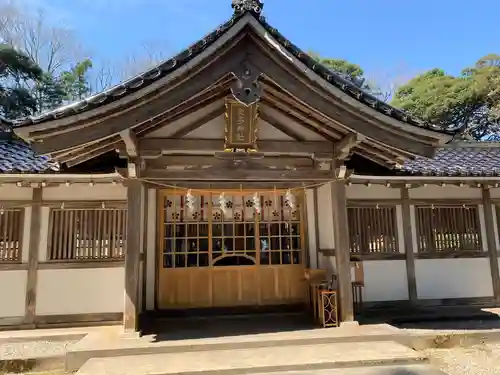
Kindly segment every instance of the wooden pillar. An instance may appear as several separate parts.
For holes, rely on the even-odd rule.
[[[145,188],[141,181],[132,179],[128,181],[127,200],[128,198],[127,227],[126,249],[125,260],[125,300],[123,320],[124,329],[125,333],[130,333],[138,331],[138,315],[140,311],[139,300],[139,269],[140,265],[142,248],[144,244],[143,238],[144,234],[144,200]]]
[[[493,211],[493,203],[491,199],[491,192],[487,187],[483,187],[482,192],[482,198],[484,211],[486,238],[481,240],[486,240],[489,255],[491,276],[492,280],[495,303],[500,303],[500,279],[498,261],[498,254],[495,237],[496,233],[494,226]]]
[[[412,304],[416,302],[417,298],[417,289],[415,269],[415,259],[413,241],[413,230],[416,228],[412,228],[410,201],[408,188],[401,188],[402,210],[402,220],[404,243],[406,265],[408,289],[409,299]]]
[[[331,183],[331,189],[332,211],[334,221],[333,225],[334,229],[335,251],[337,277],[339,296],[340,310],[340,317],[342,322],[354,321],[354,311],[351,278],[350,255],[349,237],[346,198],[346,190],[345,181],[338,180]]]
[[[30,325],[35,323],[37,291],[37,279],[40,237],[41,220],[42,188],[34,188],[33,191],[32,206],[30,224],[29,249],[28,260],[27,283],[25,306],[25,312],[24,323]]]

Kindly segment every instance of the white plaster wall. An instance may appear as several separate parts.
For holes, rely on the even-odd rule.
[[[66,200],[70,201],[81,200],[127,200],[127,189],[122,184],[96,184],[92,186],[85,184],[73,184],[69,186],[62,185],[62,186],[43,188],[43,200]]]
[[[411,199],[482,199],[482,194],[481,189],[477,188],[461,187],[448,185],[443,187],[434,185],[429,185],[425,187],[415,188],[409,190],[409,195]]]
[[[363,298],[366,302],[409,300],[406,266],[405,260],[381,260],[379,261],[363,261],[365,286],[363,292]]]
[[[315,207],[314,206],[314,190],[310,189],[307,189],[305,199],[306,199],[307,219],[307,223],[308,229],[307,233],[308,239],[309,263],[310,267],[314,269],[318,268],[318,261],[317,257],[318,253],[316,238],[316,220],[317,220]]]
[[[491,199],[492,198],[500,198],[500,188],[490,188]]]
[[[467,298],[478,297],[488,297],[493,296],[492,280],[488,258],[479,258],[475,259],[419,259],[415,260],[415,269],[418,298],[423,299]]]
[[[0,200],[32,200],[33,194],[31,188],[20,188],[13,184],[5,184],[0,186]]]
[[[2,270],[0,273],[0,318],[13,317],[24,317],[25,313],[25,303],[27,283],[27,270]]]
[[[122,312],[124,296],[124,267],[115,268],[83,269],[65,269],[43,270],[38,271],[36,315],[58,315],[99,313]]]
[[[400,189],[394,188],[390,188],[383,186],[379,185],[375,185],[367,186],[360,184],[353,184],[346,187],[346,198],[351,200],[372,199],[399,199],[401,196]]]

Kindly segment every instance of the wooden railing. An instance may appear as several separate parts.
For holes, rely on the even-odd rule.
[[[482,251],[482,242],[478,207],[474,205],[448,206],[415,206],[417,242],[418,253],[441,253],[463,251]]]
[[[83,209],[52,209],[50,216],[50,229],[48,245],[48,260],[52,261],[93,260],[116,260],[124,258],[126,235],[127,210],[120,208],[85,208]]]
[[[0,209],[0,262],[17,262],[21,260],[21,250],[22,226],[22,209]]]
[[[360,254],[387,253],[399,253],[397,232],[396,206],[371,206],[362,206],[348,207],[348,221],[351,253]]]

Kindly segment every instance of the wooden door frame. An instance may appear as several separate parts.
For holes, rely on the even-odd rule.
[[[154,307],[156,311],[161,311],[159,304],[160,282],[160,273],[163,262],[162,254],[163,248],[162,243],[165,217],[164,216],[164,198],[168,195],[185,195],[187,188],[171,189],[167,189],[156,189],[156,203],[157,209],[155,232],[156,238],[155,242],[156,246],[155,257],[155,276],[154,299]],[[310,263],[309,254],[309,250],[307,206],[306,189],[300,189],[300,194],[295,194],[300,204],[300,231],[301,253],[302,261],[300,265],[305,271]],[[209,189],[193,189],[194,196],[199,196],[203,194],[214,194],[219,195],[224,192],[230,195],[251,195],[254,193],[273,193],[277,192],[281,194],[289,189],[280,188],[256,189]],[[259,263],[256,267],[260,266],[260,241],[256,241],[256,252],[258,256]],[[209,224],[209,237],[212,238],[212,228]],[[255,227],[259,229],[259,221],[257,218]],[[260,231],[257,229],[256,237],[260,238]],[[201,194],[196,194],[196,192],[201,192]],[[276,267],[281,265],[275,265]],[[259,294],[259,300],[261,299]]]

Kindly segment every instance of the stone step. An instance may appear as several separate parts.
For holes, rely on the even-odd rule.
[[[37,340],[35,341],[23,341],[5,342],[0,344],[0,373],[7,372],[11,372],[22,373],[30,371],[44,372],[61,369],[65,368],[65,355],[68,348],[78,340],[62,341],[55,341]]]
[[[256,375],[448,375],[430,365],[422,364],[418,364],[416,365],[388,366],[377,366],[361,367],[337,369],[315,370],[291,371],[283,372],[265,373],[253,374]]]
[[[290,371],[319,370],[379,365],[399,365],[420,364],[428,362],[426,356],[395,342],[357,342],[350,343],[281,346],[239,349],[159,354],[96,358],[92,358],[83,365],[77,373],[79,375],[181,375],[206,374],[231,375],[285,372]]]
[[[336,328],[305,330],[233,336],[227,336],[193,339],[184,339],[170,340],[166,338],[162,340],[161,336],[153,336],[137,338],[125,338],[116,331],[114,335],[109,331],[105,334],[91,333],[69,349],[66,358],[66,371],[71,372],[77,371],[90,358],[175,353],[238,349],[266,348],[270,347],[321,344],[362,342],[387,341],[407,342],[407,334],[389,325],[383,324],[343,328]]]

